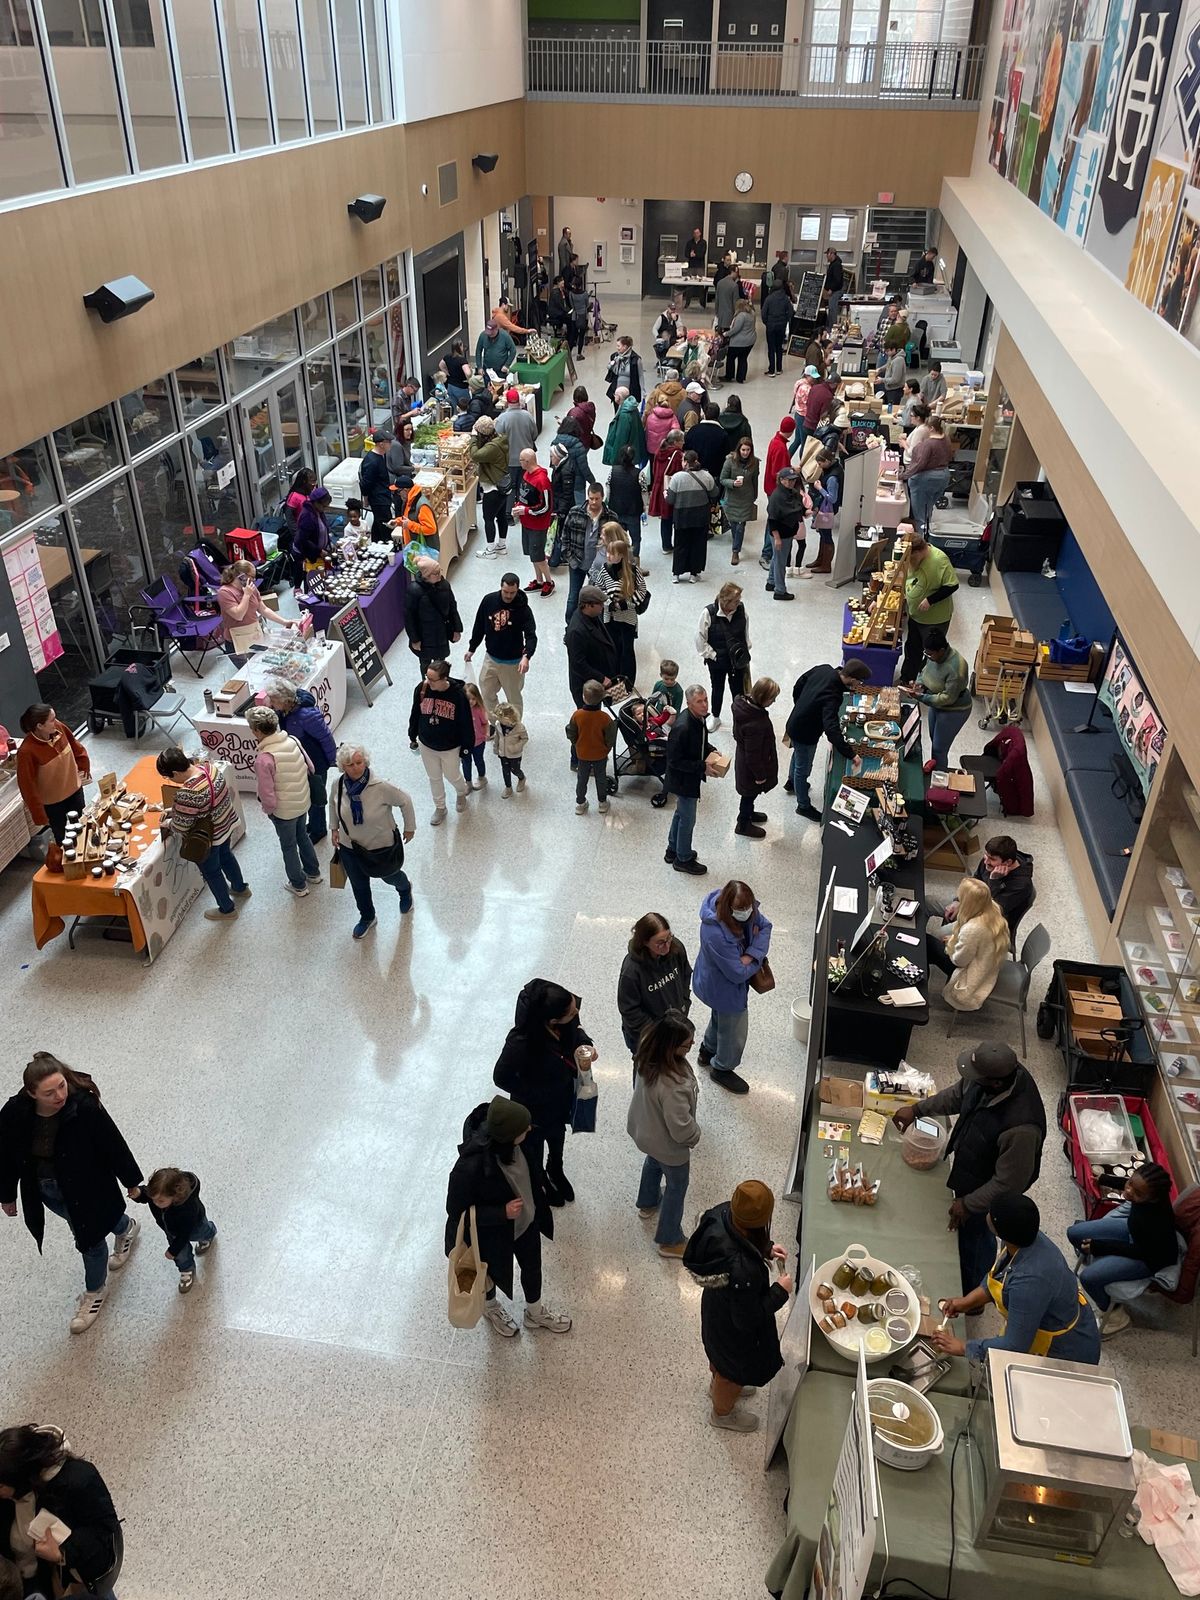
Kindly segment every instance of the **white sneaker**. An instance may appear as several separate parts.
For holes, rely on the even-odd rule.
[[[109,1266],[111,1270],[119,1270],[126,1264],[140,1230],[140,1225],[136,1218],[131,1217],[129,1226],[123,1234],[117,1236],[113,1251],[109,1259]]]
[[[709,720],[709,731],[715,731],[721,727],[721,719],[718,715],[712,714]]]
[[[299,898],[306,897],[309,893],[307,886],[297,887],[287,880],[284,887],[293,896]]]
[[[673,577],[672,582],[677,585],[683,583],[685,580],[685,574],[675,574]]]
[[[475,559],[494,559],[495,555],[495,549],[493,545],[486,544],[475,552]]]
[[[306,882],[311,885],[321,884],[324,880],[322,874],[318,871],[317,873],[305,873]]]
[[[588,809],[588,802],[585,800],[576,803],[575,810],[575,815],[582,815],[587,813]]]
[[[482,1318],[488,1322],[494,1331],[501,1336],[507,1338],[514,1337],[519,1331],[518,1325],[501,1303],[496,1300],[486,1303]]]
[[[459,794],[456,799],[456,812],[460,813],[468,810],[466,794]]]
[[[194,1271],[184,1271],[179,1274],[178,1291],[179,1295],[187,1295],[191,1290],[195,1281],[195,1275]]]
[[[523,1315],[523,1323],[526,1328],[541,1329],[563,1334],[572,1328],[572,1319],[564,1313],[559,1312],[548,1306],[543,1301],[532,1305],[526,1305]]]
[[[710,1425],[715,1428],[745,1433],[755,1431],[759,1425],[759,1417],[754,1413],[743,1410],[737,1404],[727,1415],[719,1415],[714,1411],[710,1411]]]
[[[496,556],[506,556],[508,552],[506,540],[502,539],[497,541],[495,548]]]
[[[436,807],[430,819],[430,826],[435,827],[439,826],[445,821],[447,814],[446,806],[442,805]]]
[[[86,1292],[79,1296],[76,1311],[71,1320],[70,1330],[72,1334],[81,1334],[89,1328],[101,1311],[108,1294],[108,1285],[98,1290]]]
[[[527,786],[527,782],[526,777],[522,776],[518,779],[517,790],[518,793],[525,793]]]

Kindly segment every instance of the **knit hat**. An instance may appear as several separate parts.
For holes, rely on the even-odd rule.
[[[1036,1203],[1026,1195],[1007,1192],[995,1196],[988,1210],[996,1234],[1003,1242],[1023,1248],[1030,1246],[1034,1243],[1040,1230],[1040,1215]]]
[[[793,433],[795,429],[795,419],[790,415],[783,417],[779,425],[779,432],[785,435]]]
[[[481,415],[475,422],[472,431],[481,438],[488,438],[493,436],[496,431],[493,419],[485,415]]]
[[[498,1095],[492,1099],[488,1107],[485,1124],[488,1137],[497,1144],[511,1144],[531,1126],[531,1115],[525,1106],[506,1097]]]
[[[479,374],[472,374],[468,380],[468,388],[470,392],[477,393],[483,390],[484,386],[484,378]]]
[[[520,392],[515,388],[510,387],[506,391],[505,397],[507,403],[511,405],[520,403]]]
[[[604,590],[595,585],[585,584],[580,592],[578,600],[579,605],[604,604],[605,600]]]
[[[331,499],[331,494],[329,490],[322,485],[317,485],[310,493],[308,497],[309,501],[321,503]]]
[[[732,1197],[731,1209],[733,1222],[741,1229],[766,1228],[770,1223],[773,1212],[774,1196],[770,1188],[760,1180],[746,1180],[738,1185]]]
[[[960,1053],[957,1060],[959,1074],[969,1082],[1013,1076],[1020,1063],[1018,1058],[1010,1046],[999,1041],[987,1041]]]

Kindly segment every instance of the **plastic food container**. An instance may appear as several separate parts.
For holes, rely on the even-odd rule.
[[[887,1378],[868,1381],[867,1386],[868,1404],[871,1416],[873,1447],[877,1460],[901,1470],[918,1470],[944,1450],[944,1435],[940,1417],[930,1402],[914,1388],[897,1380]]]
[[[1070,1112],[1081,1150],[1089,1162],[1101,1165],[1127,1162],[1139,1152],[1122,1096],[1110,1094],[1069,1095]]]
[[[904,1162],[915,1170],[929,1170],[941,1160],[948,1140],[948,1132],[942,1124],[931,1118],[918,1117],[905,1131],[902,1139],[901,1152]]]

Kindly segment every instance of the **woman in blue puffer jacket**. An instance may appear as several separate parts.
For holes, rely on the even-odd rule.
[[[700,946],[693,974],[693,990],[700,1001],[710,1007],[712,1014],[698,1054],[701,1064],[709,1067],[713,1082],[736,1094],[747,1094],[749,1085],[738,1073],[748,1034],[748,993],[751,981],[767,961],[772,927],[749,886],[739,880],[731,880],[720,890],[708,894],[701,906]]]

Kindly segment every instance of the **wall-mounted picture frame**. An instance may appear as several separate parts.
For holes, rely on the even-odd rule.
[[[619,242],[622,244],[627,244],[631,245],[636,243],[636,225],[621,225],[619,232]]]
[[[592,252],[592,267],[594,272],[603,274],[607,267],[607,240],[603,241],[593,241]]]
[[[635,263],[636,258],[636,248],[634,244],[628,243],[621,243],[619,246],[619,258],[621,263],[626,265]]]

